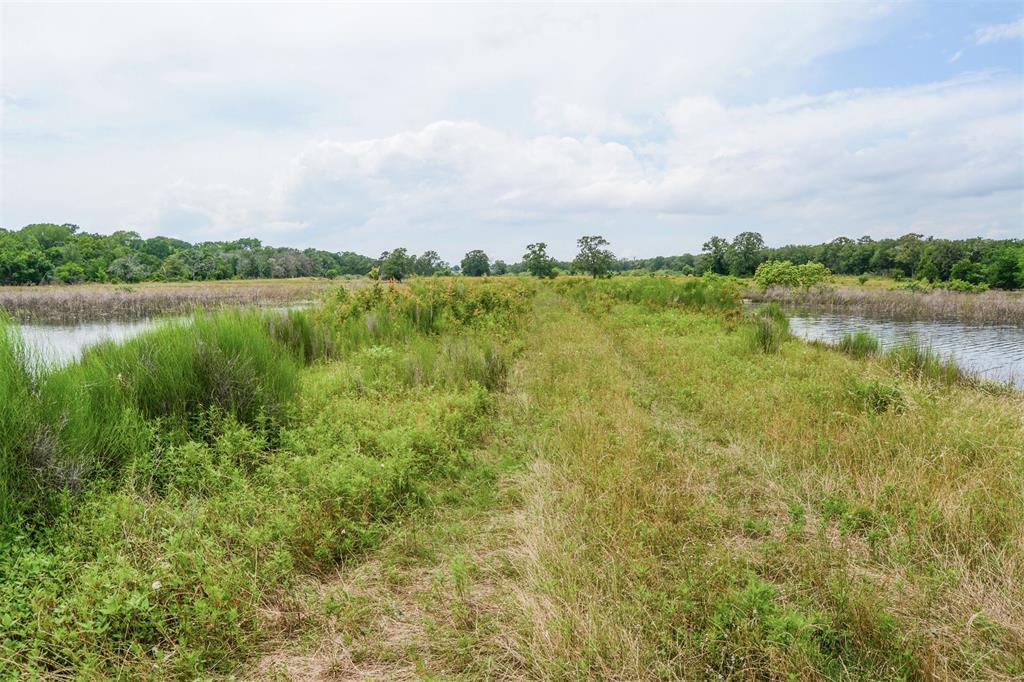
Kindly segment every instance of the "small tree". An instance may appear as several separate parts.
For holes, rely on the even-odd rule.
[[[378,267],[380,279],[393,279],[397,281],[401,281],[413,273],[414,258],[409,255],[406,248],[400,248],[390,251],[386,251],[381,254]]]
[[[461,261],[461,268],[464,275],[471,276],[482,276],[490,273],[490,266],[489,259],[486,253],[481,250],[474,250],[467,253]]]
[[[507,274],[509,270],[507,264],[502,260],[495,260],[492,270],[492,274],[497,275],[503,275]]]
[[[593,277],[603,276],[609,272],[615,258],[611,251],[600,247],[608,246],[609,242],[599,235],[581,237],[577,241],[580,251],[576,257],[573,264],[576,269],[589,274]]]
[[[555,276],[555,268],[556,262],[546,254],[546,243],[540,242],[527,245],[527,252],[523,257],[523,261],[529,273],[534,276],[540,278],[551,278]]]

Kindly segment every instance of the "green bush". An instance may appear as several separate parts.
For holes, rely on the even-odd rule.
[[[761,287],[780,286],[788,288],[801,288],[806,290],[828,281],[832,274],[830,270],[822,264],[817,262],[811,262],[797,265],[787,260],[780,261],[772,260],[760,264],[754,274],[754,281]]]

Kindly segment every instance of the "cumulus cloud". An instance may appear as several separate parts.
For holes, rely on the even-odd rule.
[[[1007,192],[1021,200],[1024,169],[1019,112],[1024,102],[1017,82],[976,77],[901,89],[861,90],[780,99],[749,106],[729,107],[710,97],[681,98],[665,114],[671,133],[661,142],[630,146],[583,136],[515,136],[477,123],[441,121],[410,132],[356,142],[322,142],[301,153],[281,182],[277,209],[285,219],[306,216],[315,224],[361,226],[384,223],[432,229],[470,224],[479,226],[563,221],[580,227],[596,214],[616,214],[650,222],[660,215],[692,216],[733,212],[768,215],[790,213],[795,223],[827,218],[843,222],[846,229],[865,230],[864,221],[890,216],[941,215],[962,199],[976,201]]]
[[[598,229],[646,251],[698,248],[707,232],[756,228],[788,240],[930,225],[934,231],[1019,231],[1021,216],[1020,76],[1006,73],[894,88],[838,89],[822,78],[830,59],[851,48],[866,49],[902,6],[860,3],[843,5],[502,6],[210,5],[9,5],[3,10],[3,174],[0,221],[6,228],[47,218],[102,231],[124,227],[200,240],[255,235],[275,243],[373,251],[403,243],[414,249],[491,246],[514,258],[521,245],[540,238],[568,243],[582,230]],[[1020,21],[979,30],[979,44],[1019,35]]]

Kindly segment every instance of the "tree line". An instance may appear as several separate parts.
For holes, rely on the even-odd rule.
[[[1024,287],[1024,239],[995,240],[980,238],[957,240],[937,239],[913,233],[894,239],[838,238],[823,244],[768,247],[759,232],[742,232],[730,240],[715,235],[704,243],[702,253],[637,259],[618,259],[608,248],[609,242],[599,235],[582,236],[577,242],[579,253],[572,261],[561,261],[548,255],[545,242],[529,244],[519,263],[491,260],[483,250],[468,251],[458,264],[448,264],[432,249],[417,255],[404,248],[392,249],[375,258],[355,253],[267,246],[252,238],[194,244],[170,237],[143,238],[133,231],[119,231],[106,235],[83,232],[75,224],[32,224],[15,231],[0,230],[0,284],[167,281],[271,278],[365,276],[399,280],[412,276],[463,274],[469,276],[520,274],[549,277],[562,273],[585,273],[596,277],[616,273],[658,272],[699,275],[708,272],[744,277],[752,276],[763,262],[788,261],[796,265],[818,262],[835,274],[888,276],[937,282],[951,280],[1006,289]]]

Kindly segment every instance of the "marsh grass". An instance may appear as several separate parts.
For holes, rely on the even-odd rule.
[[[835,288],[821,287],[805,291],[774,287],[763,290],[755,288],[746,290],[743,295],[755,302],[776,302],[787,306],[791,305],[826,311],[836,311],[888,318],[913,320],[922,319],[956,320],[964,323],[1024,325],[1024,291],[988,291],[972,293],[939,289],[922,292],[861,286],[841,286]]]
[[[264,280],[135,284],[131,285],[95,284],[31,286],[0,286],[0,309],[19,321],[64,323],[94,319],[135,319],[160,315],[189,313],[196,310],[218,308],[228,306],[279,307],[317,299],[327,291],[344,286],[361,287],[358,281],[341,283],[312,279]]]
[[[885,358],[896,370],[914,378],[950,385],[959,383],[971,385],[975,385],[980,383],[976,378],[961,369],[954,360],[944,358],[929,347],[925,346],[913,339],[888,350],[885,354]]]

